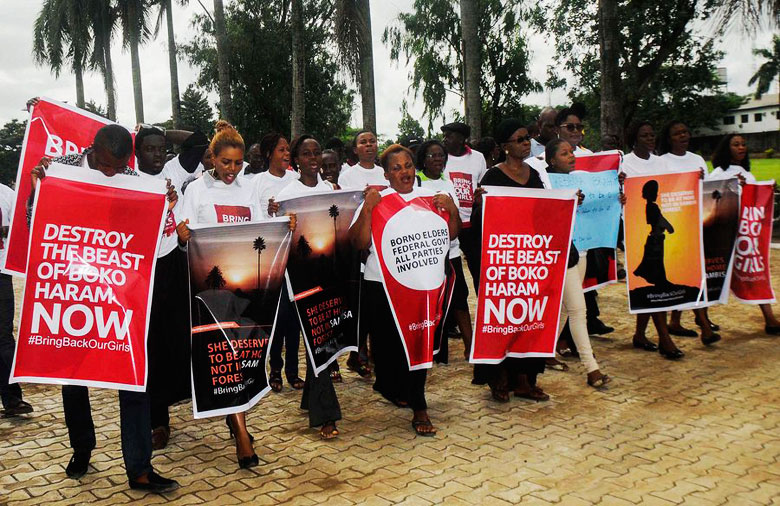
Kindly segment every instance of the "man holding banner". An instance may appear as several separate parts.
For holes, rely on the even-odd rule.
[[[451,239],[457,236],[461,223],[457,208],[449,195],[415,186],[415,168],[411,151],[397,144],[389,147],[382,154],[380,160],[390,187],[380,192],[372,188],[365,189],[365,201],[356,211],[349,233],[354,248],[370,250],[364,275],[368,306],[372,313],[366,320],[370,325],[369,331],[375,364],[376,381],[373,388],[399,407],[409,407],[414,411],[412,426],[419,436],[434,436],[436,431],[428,416],[425,389],[427,370],[432,366],[434,339],[437,327],[442,323],[443,304],[447,295],[445,267]]]
[[[160,493],[178,488],[178,482],[156,475],[151,464],[152,449],[149,398],[146,392],[146,335],[155,259],[164,222],[165,183],[148,184],[133,178],[111,180],[115,174],[137,175],[126,166],[133,152],[132,138],[126,128],[112,124],[99,129],[91,146],[84,153],[52,160],[92,170],[65,170],[59,163],[50,181],[41,184],[51,160],[45,159],[32,170],[32,191],[39,190],[33,213],[30,242],[43,246],[30,251],[19,339],[11,380],[63,384],[62,393],[66,424],[74,453],[65,471],[70,478],[79,479],[87,472],[91,453],[96,443],[87,385],[119,389],[121,435],[123,456],[130,488]],[[176,201],[175,192],[168,188],[170,206]],[[79,300],[82,304],[67,304],[59,301]],[[14,220],[25,220],[24,213]]]

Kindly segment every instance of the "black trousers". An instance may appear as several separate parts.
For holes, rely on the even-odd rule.
[[[151,463],[152,449],[149,395],[145,392],[134,392],[119,390],[119,396],[122,454],[128,479],[134,479],[153,470]],[[62,386],[62,395],[65,418],[71,446],[75,452],[90,452],[96,447],[95,430],[92,418],[88,389],[82,386]]]
[[[294,303],[290,301],[286,283],[284,283],[280,301],[275,330],[270,351],[270,365],[273,370],[280,370],[284,367],[286,377],[289,381],[298,377],[298,357],[300,342],[300,323]],[[285,349],[285,357],[282,361],[282,348],[283,344]]]
[[[466,258],[467,267],[472,277],[475,294],[478,293],[481,259],[481,249],[480,238],[475,232],[474,228],[470,227],[461,229],[458,237],[460,247]]]
[[[320,372],[319,376],[315,376],[314,370],[307,354],[306,357],[307,368],[304,387],[301,402],[301,409],[308,410],[310,427],[319,427],[329,422],[333,422],[341,420],[342,416],[338,399],[330,375],[330,369],[329,367]]]
[[[391,402],[403,401],[408,403],[414,411],[427,410],[427,403],[425,397],[425,385],[427,377],[427,369],[410,371],[401,337],[398,333],[386,295],[380,282],[366,281],[364,285],[367,292],[367,305],[371,313],[368,322],[369,326],[368,330],[375,368],[374,370],[376,379],[373,388]]]
[[[4,407],[8,408],[22,400],[22,391],[18,383],[8,384],[15,352],[15,342],[13,334],[13,325],[15,309],[12,279],[10,275],[0,274],[0,395]]]

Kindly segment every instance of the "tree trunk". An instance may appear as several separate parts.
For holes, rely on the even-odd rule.
[[[84,109],[85,105],[84,84],[83,79],[83,70],[81,66],[77,64],[78,65],[74,65],[74,70],[76,81],[76,104],[78,108]]]
[[[303,37],[303,19],[302,0],[292,0],[291,18],[292,32],[292,101],[291,124],[291,137],[294,138],[302,134],[304,130],[305,104],[304,102],[305,88],[305,59]]]
[[[372,42],[370,9],[369,0],[356,0],[358,10],[360,14],[361,24],[360,29],[361,33],[360,62],[360,89],[362,104],[363,128],[376,133],[376,104],[374,82],[373,49]]]
[[[615,135],[619,140],[619,146],[624,141],[623,128],[623,101],[624,97],[622,93],[619,63],[619,45],[617,19],[617,0],[599,0],[598,12],[599,20],[601,90],[600,105],[601,112],[600,125],[601,135]]]
[[[139,52],[139,35],[136,29],[132,29],[130,36],[130,48],[133,88],[136,123],[144,123],[143,98],[140,63]],[[135,16],[130,21],[135,23]],[[132,14],[135,15],[134,11]]]
[[[104,68],[103,72],[104,76],[104,84],[107,96],[107,117],[112,121],[116,121],[116,111],[115,92],[113,70],[110,48],[110,37],[108,36],[103,38]]]
[[[214,19],[217,47],[218,73],[218,82],[220,102],[220,111],[221,119],[228,121],[232,121],[232,101],[230,89],[230,81],[228,55],[228,42],[224,9],[222,0],[214,0]]]
[[[173,123],[175,128],[181,128],[181,111],[177,63],[177,57],[173,25],[172,4],[172,0],[164,0],[165,4],[168,39],[169,65],[171,80],[171,91],[172,117]]]
[[[481,107],[480,84],[481,61],[480,54],[480,41],[478,37],[478,16],[476,0],[460,0],[461,26],[461,33],[463,52],[463,63],[465,110],[466,122],[470,126],[472,139],[481,139]]]

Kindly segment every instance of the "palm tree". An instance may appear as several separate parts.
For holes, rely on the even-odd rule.
[[[175,39],[173,25],[172,0],[155,0],[159,6],[159,12],[154,32],[154,36],[156,37],[162,24],[163,14],[166,18],[166,22],[168,41],[168,52],[169,68],[171,79],[171,94],[172,116],[173,123],[175,128],[181,128],[182,124],[181,119],[181,105],[178,78],[177,57]],[[189,0],[178,0],[181,5],[187,4]]]
[[[228,61],[229,47],[224,10],[224,8],[222,0],[214,0],[214,25],[216,37],[218,72],[218,82],[220,102],[220,112],[221,118],[231,122],[232,102],[230,87],[229,62]]]
[[[304,26],[303,17],[302,0],[292,0],[291,19],[292,31],[292,86],[293,90],[292,95],[291,120],[291,137],[295,138],[303,132],[304,128],[305,106],[304,99],[305,93],[305,53],[303,37]]]
[[[130,49],[136,123],[144,123],[143,98],[139,52],[139,46],[150,39],[152,34],[148,21],[148,12],[150,5],[150,0],[117,0],[116,7],[116,14],[122,26],[123,40],[123,45]]]
[[[347,69],[354,80],[360,84],[360,91],[362,104],[363,128],[376,132],[376,105],[374,83],[373,54],[369,0],[336,0],[336,5],[334,21],[336,42],[342,63]]]
[[[93,36],[93,50],[90,59],[90,66],[100,70],[103,76],[107,99],[107,118],[116,121],[116,96],[114,84],[113,66],[111,55],[111,41],[116,24],[115,14],[109,2],[104,0],[88,0],[88,8],[83,12],[90,20]]]
[[[258,260],[257,265],[257,285],[258,291],[260,288],[260,256],[262,251],[266,249],[266,245],[265,241],[263,237],[259,236],[253,242],[253,249],[257,251]]]
[[[85,105],[83,74],[88,65],[88,56],[92,40],[89,22],[83,15],[83,10],[88,2],[81,0],[45,0],[34,24],[33,57],[36,64],[49,66],[55,77],[59,76],[64,64],[68,63],[76,78],[76,105],[83,109]]]
[[[466,120],[470,127],[472,140],[481,138],[481,112],[482,106],[480,92],[481,61],[480,52],[480,40],[478,36],[478,29],[479,17],[477,0],[460,0],[461,28],[461,35],[463,50],[463,64],[465,107]]]
[[[336,262],[337,240],[337,219],[340,214],[339,207],[335,204],[329,207],[328,215],[333,219],[334,223],[334,250],[333,255],[334,269]]]
[[[226,282],[221,271],[219,267],[215,265],[210,271],[205,279],[205,283],[207,288],[217,290],[224,288]]]
[[[771,50],[767,48],[761,49],[754,49],[752,53],[756,56],[761,57],[767,60],[761,65],[757,71],[751,78],[748,85],[751,86],[757,83],[755,98],[760,99],[762,95],[768,92],[772,82],[776,79],[780,79],[780,35],[774,35],[773,37]]]

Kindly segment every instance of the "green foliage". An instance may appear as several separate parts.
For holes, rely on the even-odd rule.
[[[231,86],[235,124],[248,143],[255,142],[262,134],[272,131],[289,133],[292,89],[292,69],[289,15],[286,2],[274,2],[270,0],[238,0],[225,5]],[[353,105],[353,92],[336,76],[338,68],[330,42],[332,2],[325,0],[314,0],[304,3],[304,46],[306,50],[305,130],[321,140],[341,134],[347,129]],[[182,53],[200,70],[197,86],[204,90],[216,90],[218,77],[213,25],[207,16],[195,15],[192,22],[199,34],[181,47]]]
[[[214,116],[213,111],[205,95],[191,84],[187,88],[184,92],[180,100],[181,122],[184,128],[192,130],[199,129],[208,135],[212,130],[214,123]]]
[[[99,104],[92,100],[90,100],[85,103],[84,109],[103,118],[108,118],[107,113],[105,109]]]
[[[412,68],[409,78],[416,97],[421,95],[429,121],[429,131],[433,130],[434,118],[444,118],[443,110],[447,93],[454,93],[462,98],[464,82],[458,2],[454,0],[415,0],[412,12],[400,14],[396,23],[385,30],[382,39],[391,49],[391,60],[398,61],[403,55]],[[530,57],[521,28],[521,22],[529,13],[520,0],[479,0],[478,5],[478,32],[481,43],[481,72],[480,93],[483,103],[483,131],[490,132],[501,119],[520,107],[520,99],[529,92],[542,91],[539,84],[527,75]]]
[[[27,121],[21,122],[15,119],[4,125],[0,131],[0,182],[11,187],[15,180],[17,173]]]
[[[762,95],[768,92],[772,82],[780,78],[780,35],[773,35],[772,49],[753,49],[753,55],[767,59],[751,78],[748,84],[750,86],[756,84],[755,98],[760,99]]]
[[[398,124],[399,138],[400,139],[405,137],[411,139],[411,138],[422,139],[425,137],[425,133],[419,122],[409,114],[406,100],[403,100],[401,108],[402,118]]]

